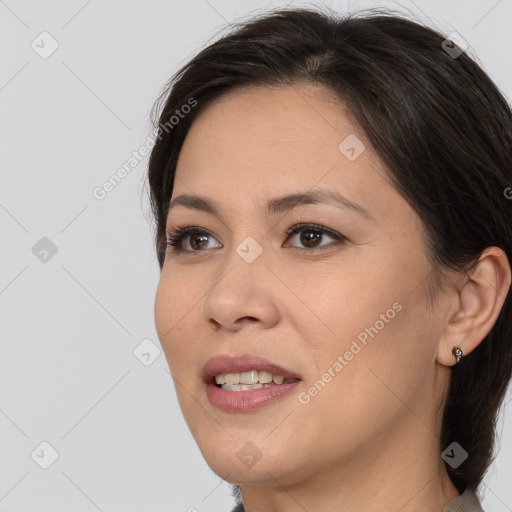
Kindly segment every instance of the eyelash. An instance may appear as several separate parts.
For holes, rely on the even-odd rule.
[[[179,247],[180,243],[190,234],[196,234],[214,237],[214,235],[206,229],[194,226],[189,226],[184,228],[178,229],[173,232],[167,232],[167,247],[172,249],[173,252],[178,253],[197,253],[206,252],[207,250],[192,251]],[[330,230],[323,225],[314,223],[300,223],[294,225],[285,231],[284,233],[288,238],[297,233],[308,230],[312,231],[316,231],[324,235],[328,235],[339,243],[343,243],[347,240],[344,236]],[[317,252],[322,249],[323,245],[315,248],[295,247],[294,248],[307,253]]]

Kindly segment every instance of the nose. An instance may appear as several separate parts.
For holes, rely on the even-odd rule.
[[[275,293],[276,287],[275,278],[262,262],[247,264],[243,260],[230,266],[210,289],[205,298],[203,305],[203,319],[215,330],[224,329],[230,331],[238,331],[245,326],[256,323],[257,327],[263,329],[273,327],[279,320],[279,310]]]

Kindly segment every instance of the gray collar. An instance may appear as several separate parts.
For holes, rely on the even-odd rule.
[[[476,494],[469,490],[466,490],[464,493],[458,496],[447,505],[441,512],[484,512],[476,495]],[[246,512],[242,504],[240,504],[231,512]]]
[[[464,493],[458,496],[447,505],[441,512],[484,512],[477,497],[475,493],[467,489]]]

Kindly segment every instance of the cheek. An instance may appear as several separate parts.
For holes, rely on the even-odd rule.
[[[415,266],[406,259],[399,264],[364,265],[335,279],[324,279],[321,287],[322,293],[316,293],[313,308],[322,321],[324,336],[312,335],[313,325],[302,318],[300,329],[305,333],[318,371],[325,372],[330,368],[336,375],[335,384],[328,386],[337,397],[344,396],[350,403],[356,396],[365,397],[363,401],[358,401],[357,408],[364,404],[375,404],[374,397],[393,399],[393,394],[386,388],[386,384],[394,390],[404,389],[414,393],[412,386],[430,368],[435,352],[435,326],[429,321],[424,301],[424,288],[421,284],[427,268],[421,269],[417,259]],[[334,367],[339,355],[343,358],[340,365]],[[382,387],[382,395],[376,392]],[[322,377],[317,374],[314,378]]]
[[[419,417],[428,417],[421,404],[422,390],[430,368],[431,354],[422,326],[422,314],[413,298],[400,301],[400,307],[393,308],[393,303],[387,296],[368,304],[364,314],[355,314],[358,310],[357,304],[336,318],[339,335],[331,338],[327,348],[318,346],[315,351],[318,371],[313,374],[304,388],[306,395],[301,396],[301,403],[309,402],[300,410],[303,414],[300,428],[310,436],[318,436],[318,432],[325,432],[325,426],[320,426],[313,418],[324,418],[327,411],[330,417],[329,440],[318,439],[317,449],[328,452],[333,441],[342,451],[372,438],[392,424],[400,417],[409,414],[409,403],[413,405]],[[389,323],[381,319],[382,313]]]
[[[202,279],[191,277],[191,273],[174,264],[166,263],[161,274],[155,297],[155,320],[158,333],[165,336],[168,333],[173,332],[180,328],[188,315],[196,313],[195,309],[200,306],[200,300],[205,291],[200,287]]]
[[[170,272],[163,272],[156,293],[154,310],[156,330],[172,374],[183,373],[188,364],[188,360],[194,358],[195,350],[194,341],[195,337],[193,330],[198,321],[193,319],[197,316],[201,304],[200,300],[201,294],[195,292],[191,286],[186,287],[180,280],[170,275]]]
[[[162,273],[157,289],[155,297],[154,312],[155,323],[158,336],[162,345],[165,350],[165,342],[172,328],[176,311],[175,296],[169,284],[169,281],[164,278]]]
[[[381,314],[385,314],[387,310],[391,310],[388,316],[394,316],[393,304],[399,299],[399,291],[388,276],[375,269],[375,265],[363,264],[359,267],[343,268],[331,273],[320,280],[316,279],[316,287],[305,283],[301,291],[309,289],[305,302],[321,321],[325,327],[325,332],[338,341],[334,348],[340,350],[361,332],[375,324]],[[309,339],[315,344],[315,338]]]

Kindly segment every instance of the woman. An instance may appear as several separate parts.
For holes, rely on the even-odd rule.
[[[156,223],[156,246],[162,271],[155,304],[155,321],[186,422],[212,471],[235,486],[239,511],[398,510],[410,512],[481,510],[476,493],[493,455],[494,422],[512,372],[511,301],[512,209],[506,195],[512,184],[512,115],[506,100],[478,65],[464,51],[464,43],[392,14],[373,11],[342,18],[315,10],[294,9],[271,12],[240,25],[202,51],[174,76],[160,99],[157,138],[149,163],[149,180]]]

